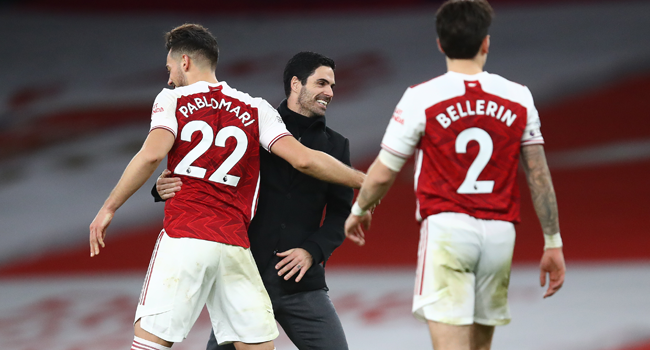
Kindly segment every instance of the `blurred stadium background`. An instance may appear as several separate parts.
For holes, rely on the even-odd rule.
[[[149,194],[153,178],[119,212],[108,233],[106,249],[97,258],[88,258],[88,225],[146,136],[152,101],[167,82],[162,34],[180,23],[195,22],[207,26],[218,37],[222,53],[216,76],[236,88],[277,104],[283,99],[282,71],[287,59],[300,50],[318,51],[337,60],[337,89],[327,115],[329,126],[349,137],[354,166],[365,171],[379,150],[379,143],[393,109],[406,87],[445,73],[444,59],[435,46],[434,12],[441,1],[401,0],[307,2],[298,0],[196,1],[81,1],[0,1],[0,238],[0,348],[26,350],[46,348],[58,350],[127,348],[133,338],[131,324],[140,288],[162,220],[162,205],[154,204]],[[558,199],[568,272],[565,287],[551,299],[543,300],[536,267],[543,245],[540,229],[522,175],[522,223],[518,225],[511,290],[512,324],[497,330],[494,349],[650,350],[650,184],[650,3],[646,1],[491,1],[497,14],[491,30],[491,50],[486,69],[528,86],[536,99]],[[345,242],[328,263],[330,294],[344,323],[351,349],[431,349],[426,327],[409,316],[418,238],[411,174],[406,167],[392,191],[377,210],[366,248]],[[209,320],[203,314],[189,338],[174,349],[203,349],[209,333]],[[278,349],[294,349],[284,334],[276,342]]]

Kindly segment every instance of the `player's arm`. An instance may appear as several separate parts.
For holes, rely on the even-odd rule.
[[[368,210],[376,206],[389,190],[393,184],[401,168],[406,161],[405,159],[398,157],[382,149],[379,155],[369,168],[367,177],[360,191],[357,199],[348,218],[345,223],[345,231],[346,237],[361,246],[365,244],[365,236],[363,232],[362,226],[369,230],[370,218]]]
[[[546,274],[549,273],[549,286],[544,297],[551,296],[560,289],[564,281],[565,271],[565,266],[560,235],[557,201],[545,155],[544,149],[541,144],[523,146],[521,152],[522,164],[525,172],[533,203],[545,237],[545,248],[540,267],[540,283],[543,287],[546,282]]]
[[[545,235],[553,235],[559,233],[559,224],[557,202],[555,192],[553,186],[549,169],[547,164],[544,150],[542,145],[531,145],[527,146],[523,146],[521,152],[522,158],[522,162],[535,209]]]
[[[381,161],[378,157],[371,165],[368,171],[368,175],[360,191],[356,202],[362,211],[366,211],[378,204],[381,199],[385,196],[393,184],[399,172],[391,169]]]
[[[335,183],[354,188],[360,188],[365,178],[365,174],[346,165],[329,155],[323,152],[310,149],[299,142],[293,137],[289,136],[285,136],[275,142],[270,151],[287,161],[296,169],[301,172],[326,182]]]
[[[99,246],[105,247],[103,240],[108,227],[117,209],[121,207],[129,197],[133,195],[146,181],[150,177],[171,148],[174,142],[174,135],[169,131],[162,129],[154,129],[149,134],[143,145],[142,149],[137,153],[128,165],[119,181],[106,200],[93,221],[90,226],[90,243],[91,257],[95,255],[99,254]]]
[[[419,96],[412,88],[408,88],[398,103],[389,122],[382,141],[382,148],[377,157],[369,169],[367,178],[359,192],[357,200],[351,208],[351,213],[345,223],[345,236],[361,247],[365,243],[365,237],[362,226],[369,230],[371,218],[367,212],[369,208],[374,208],[390,189],[402,167],[415,150],[424,132],[426,124],[426,115],[420,107]]]

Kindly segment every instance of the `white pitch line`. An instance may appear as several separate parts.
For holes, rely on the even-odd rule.
[[[564,151],[550,152],[547,155],[549,167],[553,169],[566,169],[579,168],[622,163],[626,163],[650,159],[650,140],[636,140],[623,142],[607,144]]]

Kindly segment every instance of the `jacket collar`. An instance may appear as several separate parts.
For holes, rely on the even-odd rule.
[[[285,98],[280,104],[277,110],[285,122],[285,123],[289,123],[296,124],[305,129],[314,127],[315,128],[324,129],[326,125],[326,121],[325,116],[315,117],[310,118],[295,112],[289,109],[287,105],[287,101]]]

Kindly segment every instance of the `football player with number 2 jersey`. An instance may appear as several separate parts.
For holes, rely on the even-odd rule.
[[[90,226],[91,257],[97,255],[104,242],[106,231],[117,209],[150,177],[164,157],[168,156],[168,168],[183,179],[183,190],[166,202],[164,224],[152,255],[135,316],[133,350],[154,350],[167,349],[185,338],[206,304],[214,331],[221,344],[233,343],[237,349],[274,349],[272,341],[278,334],[271,303],[250,252],[247,231],[255,212],[259,187],[259,157],[260,147],[283,158],[300,171],[326,181],[359,188],[365,176],[328,155],[305,147],[291,136],[278,113],[265,100],[240,92],[217,80],[215,73],[218,57],[217,41],[205,27],[185,23],[166,34],[167,66],[170,75],[168,83],[174,90],[164,89],[156,98],[152,111],[150,132],[142,148],[129,164],[121,178]]]
[[[383,138],[379,155],[371,167],[346,224],[346,235],[357,244],[364,245],[365,237],[362,226],[368,227],[370,218],[362,215],[386,194],[406,160],[415,154],[415,188],[417,204],[416,217],[421,223],[419,250],[412,312],[416,318],[428,323],[433,345],[436,350],[490,349],[495,326],[510,323],[507,295],[515,237],[514,223],[519,222],[519,189],[515,181],[520,157],[545,238],[545,246],[541,262],[540,285],[545,286],[547,273],[551,281],[544,297],[552,296],[563,284],[565,269],[555,193],[545,158],[539,116],[528,88],[483,70],[489,48],[488,28],[494,12],[486,0],[449,0],[442,5],[436,16],[439,49],[446,55],[448,73],[407,89],[397,105]]]

